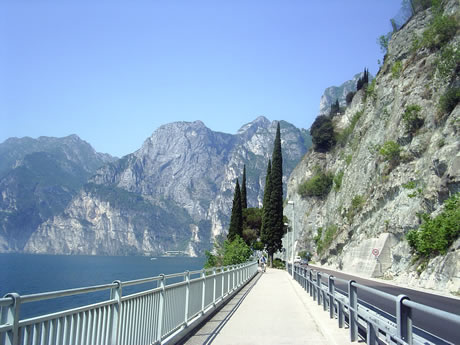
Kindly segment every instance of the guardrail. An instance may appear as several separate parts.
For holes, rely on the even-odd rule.
[[[98,345],[121,345],[166,344],[182,337],[194,328],[190,325],[196,325],[224,301],[233,295],[257,273],[257,261],[240,265],[228,266],[222,268],[180,273],[122,282],[117,280],[110,284],[21,296],[16,293],[11,293],[0,299],[0,345],[63,345],[81,345],[85,344]],[[110,290],[110,299],[98,303],[22,320],[20,320],[21,304],[99,291]],[[146,283],[156,283],[156,287],[140,292],[124,296],[122,295],[123,287]],[[168,285],[167,281],[173,278],[181,280]]]
[[[395,296],[358,283],[352,280],[345,280],[308,268],[294,265],[294,278],[319,305],[323,304],[323,311],[329,311],[330,319],[337,318],[339,328],[343,328],[345,323],[348,324],[351,342],[358,341],[358,328],[364,333],[362,336],[368,344],[393,344],[402,345],[451,344],[434,335],[435,340],[426,338],[422,335],[414,334],[412,323],[412,310],[416,310],[453,323],[460,328],[460,316],[414,302],[404,295]],[[363,303],[358,301],[358,291],[365,291],[381,298],[393,302],[396,308],[396,318],[392,320],[380,313],[375,312],[375,308],[369,308]],[[346,283],[349,291],[342,293],[336,289],[336,282]],[[292,273],[292,264],[288,264],[288,272]],[[327,284],[322,283],[322,277],[327,278]]]

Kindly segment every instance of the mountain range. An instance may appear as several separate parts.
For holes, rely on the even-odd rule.
[[[201,121],[172,123],[161,126],[145,141],[139,150],[120,159],[95,152],[93,148],[75,135],[63,138],[10,138],[0,145],[0,252],[129,255],[160,255],[172,250],[195,256],[210,248],[216,236],[226,234],[236,178],[241,178],[244,164],[247,171],[248,205],[254,207],[261,206],[266,168],[272,150],[277,121],[271,122],[263,116],[241,127],[236,135],[215,132],[206,127]],[[310,146],[312,142],[307,132],[281,120],[281,129],[284,163],[284,182]]]

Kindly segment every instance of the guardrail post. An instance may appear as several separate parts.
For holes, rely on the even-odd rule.
[[[205,306],[205,302],[206,284],[206,271],[204,268],[202,271],[202,295],[201,312],[202,316],[204,313]]]
[[[334,278],[331,274],[328,279],[328,283],[329,301],[329,315],[332,320],[334,318],[335,310],[334,302],[335,298],[335,287]]]
[[[349,312],[349,318],[350,336],[350,340],[353,342],[357,340],[358,334],[357,311],[357,287],[353,284],[355,284],[355,280],[351,280],[348,282]]]
[[[21,301],[20,295],[16,293],[11,293],[4,296],[4,298],[12,298],[13,302],[11,306],[6,307],[6,315],[2,315],[2,323],[12,325],[12,330],[6,333],[5,342],[6,345],[19,345],[19,324],[18,326],[19,320],[19,313]]]
[[[397,331],[399,338],[403,340],[409,344],[412,345],[413,341],[412,336],[412,312],[411,308],[404,305],[404,300],[410,300],[410,298],[404,295],[397,296],[396,307]]]
[[[185,297],[185,309],[184,322],[186,327],[187,327],[188,319],[189,308],[190,290],[190,272],[187,270],[185,273],[186,288]]]
[[[311,269],[309,269],[309,290],[310,296],[313,296],[313,275]]]
[[[338,315],[338,326],[339,328],[343,328],[344,323],[344,319],[343,304],[339,299],[337,299]]]
[[[109,329],[110,340],[109,341],[110,344],[114,345],[118,344],[118,338],[120,321],[121,309],[122,286],[122,282],[119,280],[112,282],[118,286],[111,288],[110,293],[110,299],[114,299],[118,302],[114,306],[112,311]]]
[[[215,308],[216,304],[216,283],[217,285],[216,278],[216,269],[217,268],[213,267],[213,305]]]
[[[317,277],[317,304],[320,305],[321,303],[321,274],[319,271],[316,273]]]
[[[160,284],[160,288],[159,311],[158,317],[157,334],[157,343],[161,343],[162,336],[163,318],[164,313],[165,293],[165,276],[164,274],[160,274],[160,281],[159,279]]]

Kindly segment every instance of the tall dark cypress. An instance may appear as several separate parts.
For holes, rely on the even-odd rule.
[[[235,187],[231,217],[229,231],[227,238],[231,241],[235,239],[236,235],[242,237],[243,227],[243,215],[241,201],[241,195],[239,183],[238,179],[237,179]]]
[[[272,157],[271,170],[269,177],[269,190],[265,189],[264,200],[265,198],[265,194],[269,193],[270,196],[266,208],[265,199],[264,202],[264,213],[262,234],[261,238],[268,252],[270,263],[273,261],[273,254],[282,248],[283,224],[283,188],[282,179],[283,175],[282,170],[282,155],[281,148],[280,125],[278,122]]]
[[[265,183],[263,202],[262,224],[261,227],[261,240],[264,244],[267,242],[270,235],[269,233],[270,221],[269,217],[270,213],[270,197],[272,188],[271,187],[271,179],[270,179],[272,167],[271,166],[271,160],[269,159],[266,176]]]
[[[246,168],[244,164],[243,173],[241,191],[241,200],[242,210],[247,209],[247,198],[246,179]]]

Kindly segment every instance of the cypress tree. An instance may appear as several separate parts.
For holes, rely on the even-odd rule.
[[[232,242],[237,235],[242,237],[243,227],[243,215],[241,201],[241,195],[239,183],[238,179],[237,179],[235,187],[233,202],[232,211],[229,230],[227,238]]]
[[[269,159],[266,176],[265,183],[263,202],[262,223],[261,229],[260,233],[261,241],[265,244],[269,235],[268,230],[270,222],[269,218],[270,202],[270,197],[272,188],[271,187],[271,181],[270,177],[272,168],[271,167],[271,160]]]
[[[246,179],[246,168],[244,164],[243,173],[241,191],[241,205],[243,210],[246,209],[247,209],[247,198]]]
[[[282,168],[282,157],[280,131],[280,125],[278,122],[272,157],[271,171],[269,177],[269,198],[267,208],[264,202],[264,214],[262,234],[262,239],[267,249],[271,265],[273,261],[273,254],[282,248],[283,224],[283,188],[282,179],[283,175]],[[264,198],[267,193],[267,188],[265,191]]]

